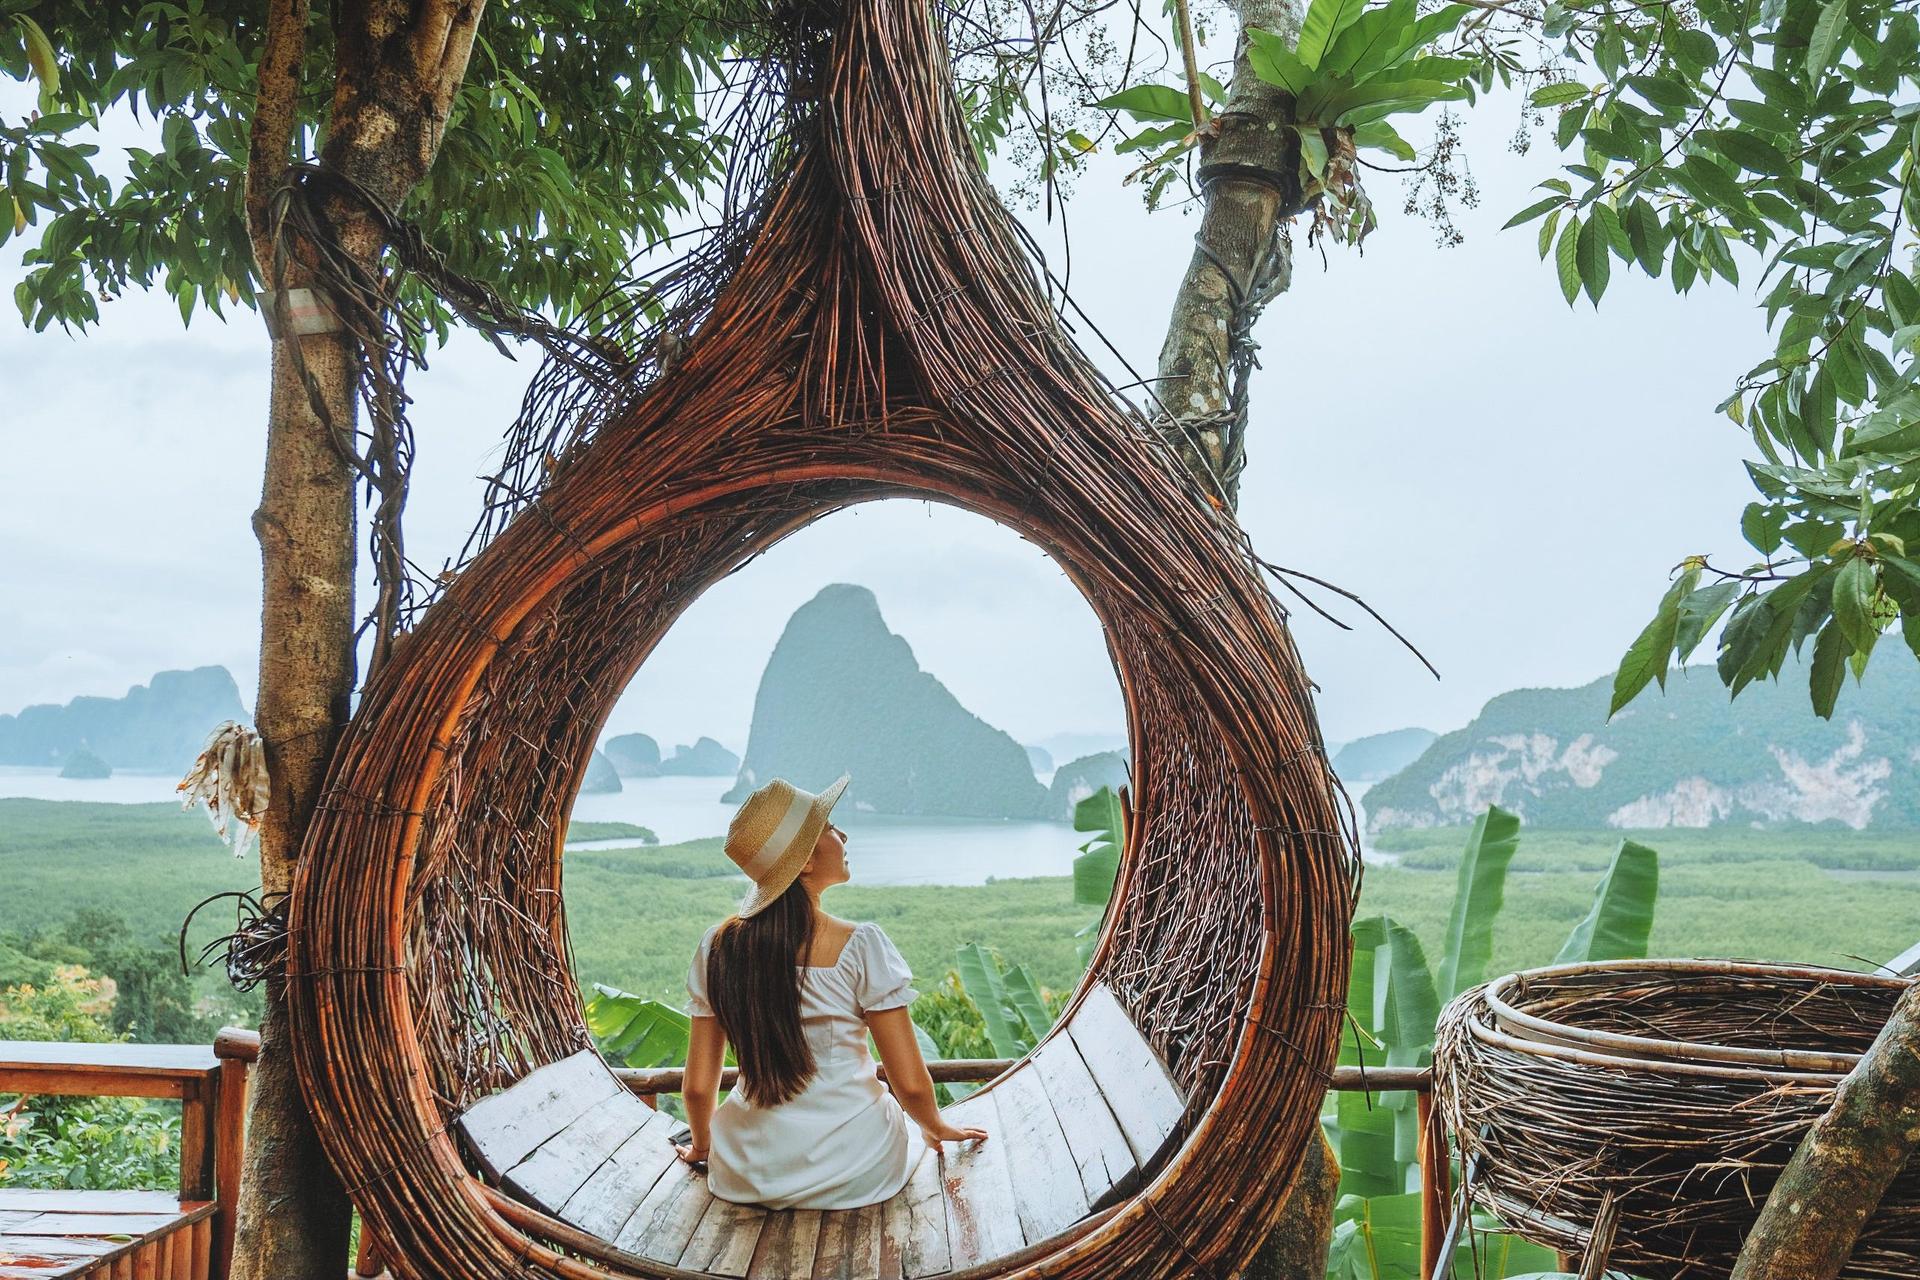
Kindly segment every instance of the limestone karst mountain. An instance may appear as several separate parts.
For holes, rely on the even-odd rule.
[[[834,583],[794,613],[770,657],[758,689],[747,750],[737,782],[725,797],[736,802],[762,781],[780,775],[809,790],[823,787],[844,771],[853,779],[844,804],[881,813],[996,818],[1039,818],[1049,814],[1048,790],[1037,781],[1025,747],[967,710],[935,676],[921,670],[906,640],[888,630],[873,593],[864,587]]]
[[[735,776],[740,767],[740,758],[711,737],[701,736],[690,746],[683,744],[676,746],[674,753],[660,761],[657,771],[662,775],[729,777]]]
[[[1364,796],[1370,829],[1467,823],[1488,804],[1497,803],[1539,826],[1642,828],[1809,824],[1892,830],[1920,828],[1920,664],[1896,650],[1876,659],[1859,686],[1849,682],[1831,722],[1818,719],[1809,708],[1804,667],[1789,663],[1776,683],[1755,684],[1734,701],[1711,670],[1676,671],[1668,677],[1665,695],[1651,689],[1607,721],[1611,677],[1578,688],[1517,690],[1493,698],[1469,726],[1440,737],[1406,769],[1374,785]]]
[[[1109,787],[1117,791],[1129,781],[1126,752],[1108,751],[1081,757],[1060,766],[1055,772],[1050,786],[1049,803],[1050,815],[1063,821],[1071,821],[1076,804],[1104,787]]]
[[[0,715],[0,765],[61,766],[83,747],[115,770],[187,770],[210,732],[223,721],[250,719],[231,674],[222,666],[208,666],[185,671],[162,671],[146,685],[135,685],[122,697],[80,696],[64,704],[31,705],[15,715]]]
[[[661,757],[657,741],[649,735],[642,733],[629,733],[610,738],[603,743],[602,750],[621,777],[651,777],[660,774]]]
[[[603,751],[597,750],[591,754],[589,765],[581,786],[581,794],[604,794],[619,793],[624,789],[621,779],[613,763]]]
[[[1438,735],[1424,728],[1405,728],[1365,736],[1346,743],[1330,755],[1335,773],[1347,782],[1374,782],[1390,777],[1413,762],[1434,742]]]

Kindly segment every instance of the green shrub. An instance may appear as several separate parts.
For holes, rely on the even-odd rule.
[[[180,1123],[178,1104],[131,1099],[0,1096],[0,1187],[130,1189],[167,1186],[177,1181]],[[41,983],[18,983],[0,990],[0,1039],[101,1043],[124,1039],[110,1025],[117,992],[113,979],[96,976],[77,965],[58,964]]]

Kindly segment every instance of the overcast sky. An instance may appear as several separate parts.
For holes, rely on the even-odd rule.
[[[1515,102],[1499,98],[1471,113],[1466,136],[1482,204],[1458,214],[1466,244],[1438,249],[1431,225],[1403,215],[1400,177],[1368,175],[1383,224],[1364,251],[1299,249],[1294,286],[1265,315],[1241,515],[1263,555],[1357,590],[1419,644],[1443,673],[1439,682],[1364,617],[1347,634],[1297,610],[1299,636],[1332,740],[1405,726],[1459,727],[1492,695],[1514,687],[1581,684],[1610,670],[1687,552],[1737,553],[1745,437],[1712,408],[1765,347],[1761,317],[1747,293],[1720,286],[1677,299],[1667,284],[1617,270],[1602,309],[1566,306],[1534,247],[1534,228],[1497,231],[1554,163],[1546,148],[1514,155]],[[252,312],[182,326],[168,299],[132,297],[107,306],[104,325],[85,336],[27,333],[10,310],[0,321],[7,399],[0,413],[0,712],[83,693],[116,695],[162,668],[225,663],[251,698],[260,574],[248,517],[259,497],[268,342]],[[889,623],[970,709],[1026,742],[1063,732],[1115,732],[1123,722],[1096,621],[1061,574],[1027,543],[979,518],[923,504],[887,503],[839,515],[795,536],[696,604],[637,678],[609,727],[682,743],[706,733],[742,750],[759,671],[788,614],[829,581],[871,586]],[[410,552],[431,565],[458,546],[531,367],[464,339],[411,379],[420,449],[408,526]],[[1147,213],[1112,162],[1082,179],[1067,206],[1075,297],[1136,367],[1151,369],[1197,219],[1177,212]],[[8,299],[20,274],[18,241],[0,246],[0,282]],[[1023,213],[1057,259],[1062,225]],[[17,95],[0,97],[0,115],[17,114]]]

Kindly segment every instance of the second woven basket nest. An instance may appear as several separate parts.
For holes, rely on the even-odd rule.
[[[1473,1200],[1525,1237],[1568,1253],[1584,1253],[1609,1192],[1619,1217],[1609,1268],[1654,1280],[1725,1278],[1784,1165],[1887,1019],[1908,981],[1819,968],[1710,961],[1636,961],[1555,966],[1502,977],[1461,997],[1444,1012],[1435,1048],[1435,1103],[1459,1144]],[[1920,1164],[1895,1180],[1841,1275],[1852,1280],[1892,1280],[1920,1275]]]

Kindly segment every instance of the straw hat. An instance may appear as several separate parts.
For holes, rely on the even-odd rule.
[[[724,852],[755,883],[736,913],[742,918],[752,916],[768,906],[790,887],[808,860],[828,820],[829,813],[849,782],[849,775],[843,775],[816,795],[800,789],[783,779],[775,778],[748,796],[730,823]]]

